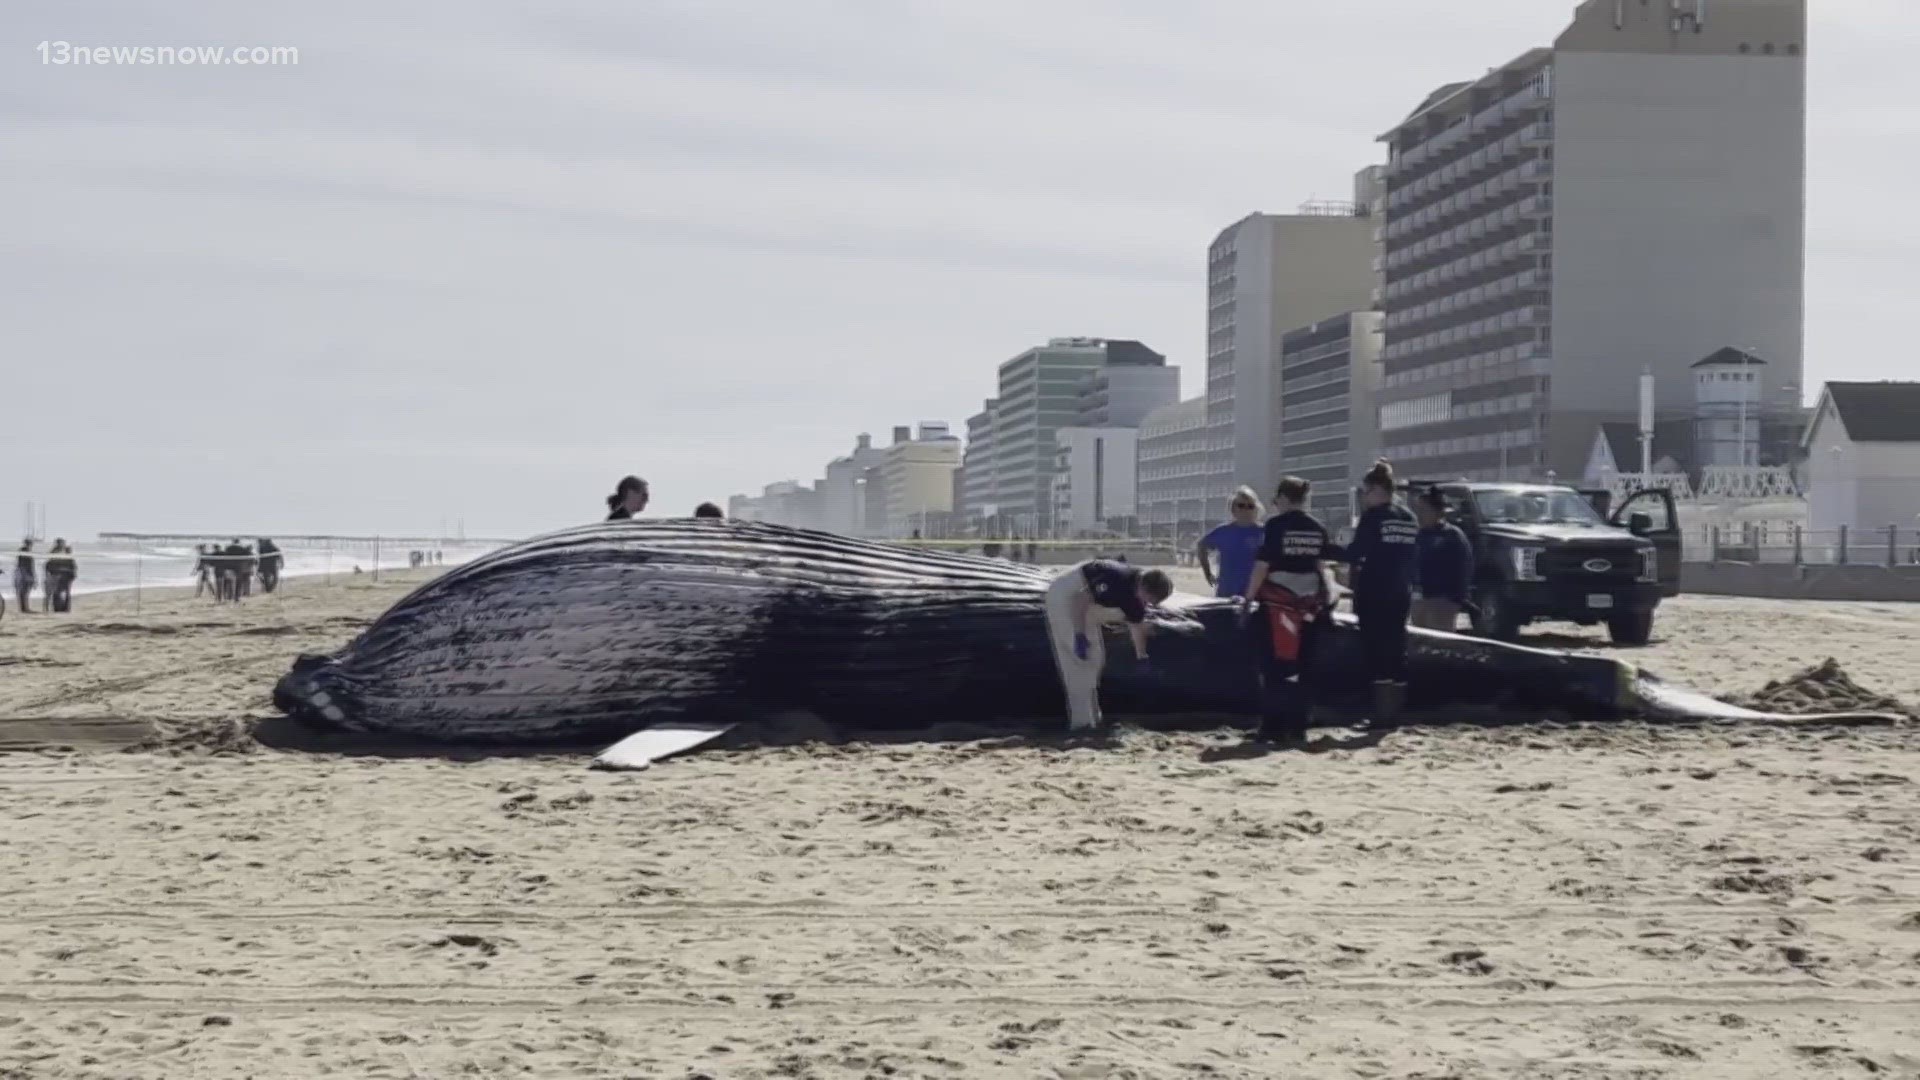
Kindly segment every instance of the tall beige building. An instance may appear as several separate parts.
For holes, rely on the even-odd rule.
[[[1232,489],[1244,483],[1269,492],[1282,473],[1280,349],[1283,334],[1344,312],[1368,307],[1375,288],[1373,234],[1375,222],[1363,215],[1365,208],[1341,202],[1294,215],[1251,214],[1223,230],[1208,248],[1207,385],[1206,389],[1208,469],[1204,499],[1223,504]]]
[[[1804,385],[1802,354],[1806,111],[1807,0],[1586,0],[1553,46],[1529,51],[1478,78],[1440,87],[1382,139],[1390,145],[1382,258],[1385,334],[1378,416],[1382,448],[1404,471],[1439,476],[1578,475],[1601,422],[1635,420],[1642,366],[1652,366],[1661,403],[1691,402],[1690,364],[1729,346],[1763,357],[1762,408],[1792,410]]]
[[[962,442],[951,435],[945,423],[922,423],[915,438],[906,427],[895,427],[893,444],[887,447],[880,472],[885,494],[887,535],[907,538],[937,518],[943,523],[953,510],[954,474],[962,465]]]

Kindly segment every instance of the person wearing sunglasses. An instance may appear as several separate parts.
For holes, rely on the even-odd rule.
[[[1231,520],[1206,533],[1199,541],[1196,550],[1197,561],[1208,583],[1214,587],[1216,597],[1237,597],[1245,594],[1265,533],[1259,517],[1261,507],[1258,495],[1249,487],[1242,486],[1234,493],[1229,502]],[[1219,566],[1217,575],[1209,557],[1209,552],[1217,554]]]

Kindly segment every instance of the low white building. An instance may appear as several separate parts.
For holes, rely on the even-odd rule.
[[[1863,547],[1883,540],[1887,526],[1898,526],[1906,538],[1920,525],[1920,382],[1829,382],[1825,387],[1803,440],[1810,529],[1824,542],[1844,524]]]
[[[1056,535],[1067,538],[1108,528],[1108,523],[1136,515],[1136,494],[1138,429],[1130,427],[1069,427],[1056,430],[1057,451],[1053,471],[1053,522]]]

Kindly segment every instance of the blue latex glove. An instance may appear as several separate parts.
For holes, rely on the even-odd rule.
[[[1090,642],[1087,636],[1081,633],[1075,633],[1073,645],[1075,656],[1083,662],[1089,658]]]

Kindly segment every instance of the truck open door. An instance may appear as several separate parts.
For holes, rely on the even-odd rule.
[[[1658,554],[1656,572],[1662,595],[1670,597],[1679,595],[1682,548],[1682,538],[1675,500],[1672,491],[1662,488],[1644,490],[1631,495],[1615,509],[1609,519],[1610,523],[1652,541]]]

